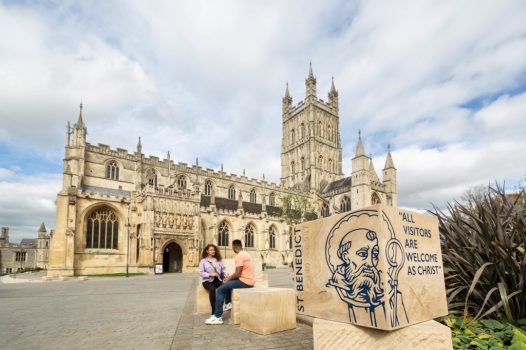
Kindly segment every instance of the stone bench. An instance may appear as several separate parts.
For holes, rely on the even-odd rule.
[[[239,310],[239,322],[241,328],[259,334],[266,335],[296,328],[296,294],[294,290],[290,288],[267,288],[246,288],[237,290]]]
[[[202,283],[199,283],[196,287],[196,313],[203,314],[211,314],[212,311],[210,306],[209,295],[208,291],[202,286]],[[255,287],[268,287],[268,276],[264,273],[260,275],[260,279],[257,279],[255,283]],[[236,296],[236,291],[239,289],[234,289],[232,294],[233,310],[234,313],[235,304],[234,299]],[[235,323],[239,325],[239,322]]]

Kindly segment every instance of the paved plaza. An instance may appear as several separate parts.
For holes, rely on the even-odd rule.
[[[86,281],[79,281],[75,279],[37,283],[0,283],[0,349],[156,349],[312,349],[312,327],[298,322],[297,329],[265,336],[258,335],[229,324],[229,313],[225,314],[225,324],[220,326],[208,326],[203,323],[208,315],[195,315],[195,287],[199,281],[195,274],[167,274],[158,276],[147,276],[104,278],[92,278]],[[269,270],[269,286],[292,287],[291,271],[287,269]]]

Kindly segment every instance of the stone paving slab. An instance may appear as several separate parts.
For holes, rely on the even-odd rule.
[[[307,325],[298,323],[297,329],[265,336],[258,335],[229,324],[229,313],[225,314],[225,324],[218,326],[206,326],[203,321],[209,316],[194,314],[195,300],[195,287],[198,282],[197,274],[167,274],[160,276],[142,276],[111,278],[91,278],[87,281],[72,279],[57,283],[34,283],[0,284],[0,349],[103,349],[116,350],[125,349],[148,350],[189,349],[312,349],[312,328]],[[290,270],[269,270],[269,285],[279,287],[292,287],[292,275]]]

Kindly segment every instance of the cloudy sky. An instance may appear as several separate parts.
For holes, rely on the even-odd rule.
[[[281,101],[287,81],[295,104],[304,98],[308,63],[312,61],[320,98],[326,99],[332,75],[339,91],[341,130],[345,174],[350,174],[350,160],[354,153],[359,128],[362,132],[366,152],[372,154],[377,171],[383,167],[387,147],[390,143],[399,180],[399,205],[406,207],[426,209],[458,198],[470,187],[495,181],[506,182],[508,189],[515,189],[526,172],[526,1],[480,1],[193,1],[0,1],[0,226],[10,226],[12,240],[35,236],[41,220],[51,229],[54,225],[54,199],[60,187],[66,123],[77,119],[79,102],[83,102],[89,142],[133,149],[141,135],[144,154],[164,157],[169,150],[173,160],[193,163],[198,156],[202,166],[238,173],[246,169],[247,176],[280,181]]]

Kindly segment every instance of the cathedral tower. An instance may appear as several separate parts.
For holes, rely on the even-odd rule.
[[[306,98],[296,106],[292,106],[292,99],[287,85],[282,105],[283,122],[282,126],[281,171],[281,184],[288,188],[294,187],[304,192],[321,191],[326,184],[342,178],[342,153],[340,139],[338,93],[332,81],[327,103],[316,96],[316,79],[310,66],[306,82]]]

